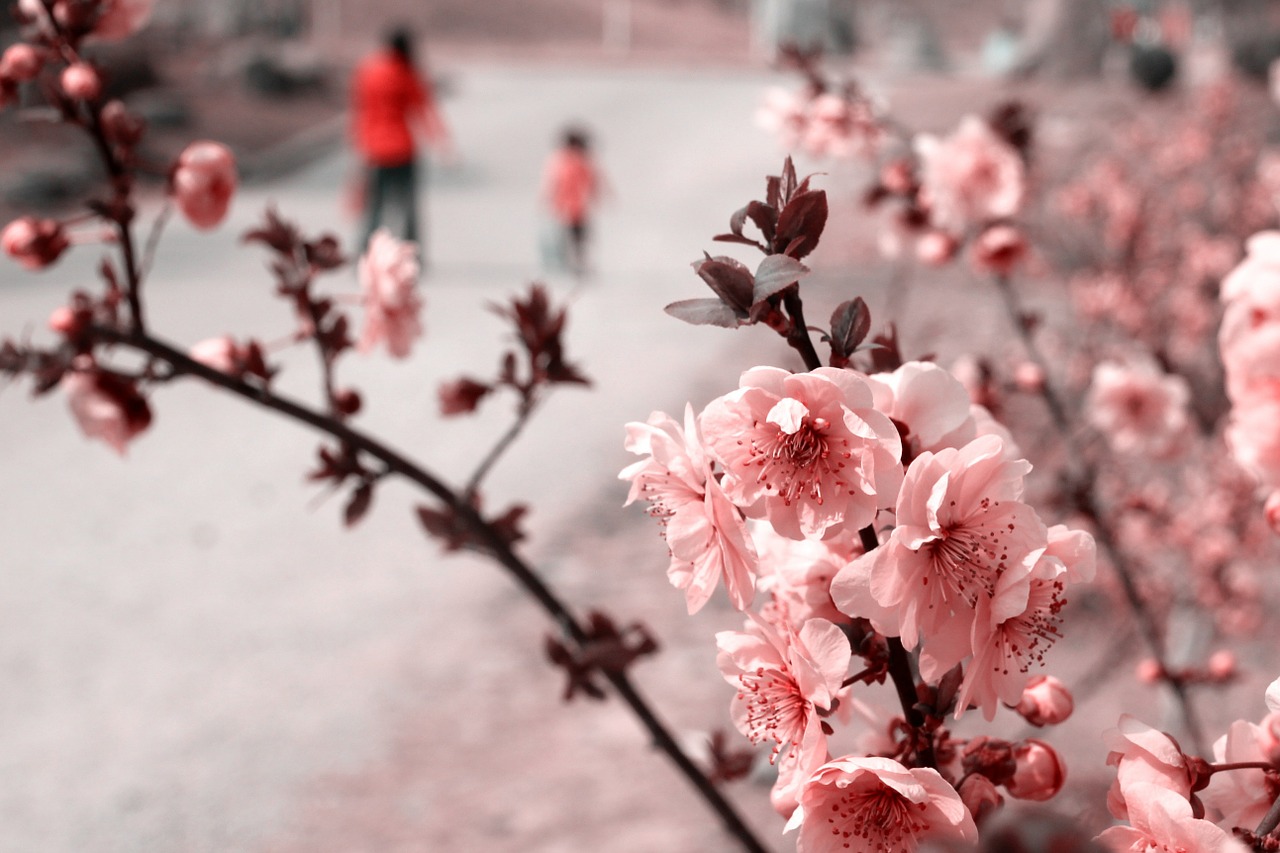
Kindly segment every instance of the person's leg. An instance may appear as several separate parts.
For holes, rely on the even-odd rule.
[[[364,225],[357,248],[357,254],[363,254],[374,231],[378,228],[382,221],[384,206],[387,200],[386,185],[386,168],[371,165],[367,171]]]

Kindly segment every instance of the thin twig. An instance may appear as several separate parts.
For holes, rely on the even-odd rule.
[[[515,420],[489,451],[468,480],[463,491],[463,500],[469,500],[474,498],[483,479],[501,456],[515,441],[529,421],[540,400],[536,397],[536,392],[531,391],[526,396],[522,391],[522,397]]]

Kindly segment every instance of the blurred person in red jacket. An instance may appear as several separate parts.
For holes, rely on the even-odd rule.
[[[432,85],[420,72],[414,60],[413,37],[407,29],[398,27],[388,33],[382,49],[363,60],[356,69],[352,90],[353,138],[356,149],[366,166],[363,185],[364,223],[358,250],[362,252],[373,232],[393,216],[403,239],[420,242],[417,205],[418,166],[415,131],[447,158],[452,158],[452,145],[448,131],[437,109]]]
[[[589,232],[589,215],[604,189],[603,180],[591,156],[588,134],[582,128],[570,127],[564,132],[560,146],[551,155],[544,168],[543,194],[559,230],[558,245],[564,248],[561,258],[565,266],[576,275],[583,276],[587,272],[586,249]]]

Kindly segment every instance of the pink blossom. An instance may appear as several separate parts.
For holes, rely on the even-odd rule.
[[[757,125],[777,136],[779,143],[784,149],[791,150],[796,148],[807,129],[807,101],[795,93],[778,87],[771,87],[765,91],[764,102],[756,112],[755,118]]]
[[[748,526],[759,557],[758,588],[772,597],[770,605],[797,629],[811,618],[822,618],[834,622],[847,622],[847,617],[836,608],[830,597],[830,584],[836,573],[854,556],[863,552],[857,536],[845,535],[825,540],[796,540],[780,536],[766,522],[754,522]]]
[[[148,427],[152,418],[149,406],[132,381],[92,369],[71,372],[63,378],[61,385],[67,396],[68,405],[79,427],[87,438],[101,440],[124,456],[128,443]]]
[[[919,237],[915,245],[917,259],[928,266],[941,266],[949,262],[955,257],[959,244],[955,237],[945,231],[934,229],[926,232]]]
[[[1215,809],[1222,815],[1225,825],[1255,828],[1266,814],[1275,798],[1263,769],[1238,769],[1212,774],[1208,788],[1199,794],[1206,805]],[[1270,751],[1272,740],[1269,732],[1260,726],[1238,719],[1229,728],[1226,734],[1213,744],[1213,755],[1216,763],[1266,762],[1271,760]]]
[[[868,156],[873,152],[880,135],[878,127],[867,103],[861,100],[852,101],[848,98],[830,93],[823,93],[814,98],[808,105],[807,122],[804,128],[803,142],[806,149],[812,156],[842,159]]]
[[[85,62],[75,62],[63,69],[59,79],[60,85],[64,93],[73,100],[90,101],[95,99],[101,94],[102,88],[101,79],[97,71],[89,64]]]
[[[1266,704],[1270,711],[1274,713],[1280,713],[1280,677],[1269,685],[1265,693],[1265,698]]]
[[[946,447],[959,447],[973,439],[976,434],[968,393],[963,385],[951,373],[931,362],[912,361],[904,364],[891,373],[874,374],[868,377],[876,408],[907,429],[904,436],[909,459],[925,451],[936,451]]]
[[[1066,768],[1060,756],[1048,743],[1035,739],[1026,739],[1015,746],[1013,752],[1016,768],[1012,778],[1004,785],[1013,798],[1041,802],[1050,799],[1060,791],[1066,779]]]
[[[890,419],[873,408],[872,392],[863,375],[844,369],[820,368],[801,375],[770,367],[758,367],[743,373],[738,390],[709,403],[700,419],[709,450],[725,467],[724,492],[751,517],[766,517],[780,534],[793,538],[818,538],[856,531],[872,522],[878,510],[892,506],[902,479],[900,438]]]
[[[117,40],[125,38],[142,29],[150,18],[155,0],[102,0],[100,14],[94,26],[93,33],[96,37],[105,40]]]
[[[1013,216],[1021,206],[1025,189],[1024,167],[1017,152],[993,132],[986,122],[974,116],[966,116],[952,135],[943,139],[925,135],[917,137],[915,147],[921,161],[922,199],[931,211],[933,224],[961,233],[971,226]]]
[[[237,361],[237,346],[229,336],[222,336],[201,341],[191,347],[189,354],[192,359],[220,372],[231,374],[235,372]]]
[[[214,141],[198,141],[188,145],[178,157],[171,179],[172,191],[178,207],[191,224],[200,229],[209,229],[218,225],[226,215],[238,181],[234,156],[226,146]]]
[[[1042,675],[1031,678],[1024,687],[1022,697],[1016,707],[1017,712],[1030,723],[1038,727],[1048,725],[1057,725],[1069,718],[1074,708],[1073,699],[1065,684],[1053,676]]]
[[[913,853],[923,841],[975,843],[978,831],[959,795],[937,771],[929,768],[909,769],[892,759],[846,756],[825,763],[807,780],[799,795],[799,806],[788,824],[788,829],[800,826],[797,853],[842,853],[853,850],[875,853]]]
[[[1126,363],[1110,361],[1099,363],[1094,371],[1086,405],[1088,421],[1106,437],[1111,447],[1118,453],[1130,453],[1157,458],[1166,456],[1176,449],[1188,430],[1190,390],[1186,380],[1180,376],[1164,373],[1154,362],[1145,359],[1132,359]]]
[[[819,713],[830,710],[848,672],[852,654],[847,636],[835,625],[821,618],[808,621],[798,632],[789,625],[773,625],[749,612],[746,632],[725,631],[715,635],[719,651],[717,662],[725,679],[738,690],[732,704],[735,726],[754,743],[773,742],[775,756],[784,751],[790,752],[804,745],[825,752],[825,738],[816,738],[823,725]]]
[[[0,77],[19,82],[31,80],[37,76],[43,64],[43,56],[35,47],[24,42],[19,42],[8,47],[0,58]]]
[[[52,219],[39,219],[29,216],[23,216],[9,223],[0,234],[0,247],[25,268],[32,271],[42,269],[54,263],[70,245],[70,241],[61,223]]]
[[[396,239],[384,228],[380,228],[371,236],[367,249],[358,262],[358,276],[363,294],[365,315],[359,347],[361,352],[368,352],[384,341],[392,357],[404,358],[409,355],[413,342],[422,334],[423,328],[419,318],[422,302],[414,290],[420,272],[416,244]]]
[[[1122,820],[1128,817],[1128,790],[1137,785],[1154,785],[1174,792],[1183,799],[1190,796],[1192,774],[1185,755],[1172,738],[1127,714],[1121,717],[1116,728],[1103,732],[1103,740],[1109,751],[1107,764],[1117,766],[1117,777],[1108,794],[1108,807],[1114,816]]]
[[[994,625],[1026,610],[1029,573],[1047,545],[1047,531],[1032,508],[1020,501],[1028,462],[1004,460],[1000,438],[985,435],[958,449],[950,448],[921,454],[910,464],[896,505],[897,525],[885,544],[854,560],[832,583],[832,598],[844,613],[857,616],[880,607],[892,623],[876,627],[900,638],[908,649],[917,646],[922,635],[934,635],[949,622],[946,636],[964,648],[934,650],[941,656],[963,658],[968,652],[968,634],[978,602],[985,602]]]
[[[971,245],[971,259],[976,270],[981,273],[990,273],[998,275],[1008,275],[1026,255],[1028,251],[1028,242],[1019,229],[1004,223],[989,226],[980,233]]]
[[[647,457],[627,467],[618,476],[632,482],[627,504],[642,496],[650,502],[650,514],[662,520],[672,559],[667,575],[675,587],[685,590],[689,614],[695,613],[706,604],[722,577],[733,606],[741,611],[751,604],[754,594],[757,556],[738,511],[730,504],[713,475],[691,407],[686,407],[684,428],[664,413],[654,412],[646,423],[628,423],[626,450]]]
[[[1280,383],[1258,387],[1250,394],[1235,401],[1225,433],[1226,441],[1234,459],[1263,485],[1272,488],[1280,487],[1280,431],[1274,427],[1280,420]]]
[[[790,818],[798,806],[798,798],[804,785],[817,770],[831,758],[827,748],[827,738],[820,726],[806,728],[805,738],[797,748],[782,753],[776,760],[777,778],[770,792],[770,804],[783,818]]]
[[[1192,807],[1186,796],[1157,784],[1135,782],[1126,786],[1125,799],[1129,804],[1129,819],[1131,826],[1114,826],[1102,832],[1095,840],[1114,853],[1147,853],[1151,851],[1176,851],[1180,853],[1247,853],[1248,848],[1229,833],[1209,821],[1194,817]]]

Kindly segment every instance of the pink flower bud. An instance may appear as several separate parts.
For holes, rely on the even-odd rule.
[[[60,81],[61,87],[67,96],[73,99],[83,101],[90,101],[95,99],[101,94],[102,88],[100,76],[92,66],[84,62],[76,62],[66,67],[61,74]]]
[[[123,456],[129,443],[149,426],[152,416],[149,405],[131,380],[92,369],[87,372],[72,372],[61,381],[72,413],[85,437],[103,441]]]
[[[1045,377],[1043,369],[1033,362],[1025,361],[1017,365],[1014,372],[1014,382],[1020,390],[1029,393],[1038,393],[1044,389],[1045,383]]]
[[[234,375],[238,373],[237,366],[238,362],[237,348],[233,340],[228,335],[201,341],[192,346],[188,354],[194,360],[208,367],[221,372]]]
[[[141,118],[130,112],[120,100],[111,100],[103,106],[100,115],[100,121],[104,132],[109,141],[117,145],[126,146],[135,145],[140,139],[145,128],[145,123]]]
[[[1006,274],[1026,255],[1027,243],[1019,230],[1010,225],[994,225],[984,230],[973,243],[971,258],[978,271]]]
[[[1267,497],[1264,508],[1266,520],[1272,531],[1276,533],[1280,534],[1280,489],[1273,492]]]
[[[8,224],[0,235],[0,247],[28,270],[39,270],[52,264],[69,245],[69,240],[60,222],[52,219],[36,219],[30,216],[24,216]]]
[[[1065,685],[1054,676],[1034,676],[1025,686],[1022,697],[1016,709],[1019,714],[1034,726],[1056,725],[1066,720],[1073,712],[1073,699]]]
[[[1231,678],[1236,674],[1237,666],[1237,661],[1233,652],[1224,648],[1212,654],[1206,663],[1206,671],[1212,681],[1225,681]]]
[[[60,306],[52,311],[47,322],[50,329],[67,337],[71,337],[79,333],[84,324],[85,317],[68,306]]]
[[[29,81],[37,76],[43,64],[41,53],[31,45],[20,41],[6,49],[0,59],[0,77],[5,77],[15,81]]]
[[[233,154],[225,145],[211,141],[198,141],[187,146],[179,156],[172,175],[172,190],[179,209],[194,226],[200,229],[209,229],[219,224],[225,216],[237,185],[237,173]]]
[[[1161,666],[1155,659],[1147,658],[1140,661],[1135,668],[1135,676],[1139,682],[1150,685],[1154,684],[1161,680],[1164,674]]]
[[[894,195],[906,195],[912,191],[916,183],[910,163],[902,158],[888,164],[881,170],[880,182],[883,187]]]
[[[1066,770],[1061,758],[1051,746],[1040,740],[1026,739],[1014,747],[1014,756],[1018,766],[1012,779],[1006,783],[1006,789],[1013,798],[1043,802],[1056,795],[1065,782]]]
[[[916,255],[921,262],[931,266],[941,266],[954,258],[958,247],[956,239],[946,232],[939,230],[931,230],[922,235],[916,242]]]
[[[985,818],[993,813],[1003,805],[1004,800],[993,783],[986,776],[979,774],[973,774],[966,777],[960,785],[958,790],[961,800],[977,824],[981,825]]]

